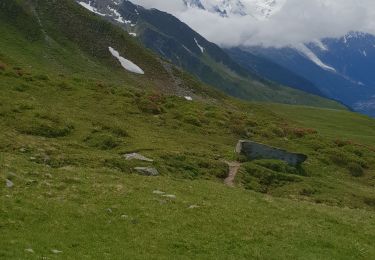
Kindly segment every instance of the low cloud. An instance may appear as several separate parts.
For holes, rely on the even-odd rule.
[[[226,47],[243,45],[244,46],[261,45],[279,47],[314,41],[315,40],[330,37],[341,37],[351,31],[360,31],[375,34],[375,0],[287,0],[280,10],[267,19],[260,20],[250,16],[239,16],[221,17],[220,15],[203,10],[190,8],[186,8],[181,0],[133,0],[134,3],[141,5],[147,8],[154,8],[168,12],[174,15],[211,41]]]

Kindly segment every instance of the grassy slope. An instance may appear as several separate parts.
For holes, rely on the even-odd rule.
[[[375,123],[373,119],[366,116],[346,111],[333,109],[331,110],[308,107],[276,105],[269,105],[272,111],[284,117],[287,117],[307,127],[317,128],[325,135],[332,137],[332,138],[339,137],[367,144],[375,144],[375,137],[374,133],[375,129]]]
[[[126,73],[109,59],[91,55],[74,40],[63,42],[55,40],[62,49],[44,49],[44,41],[25,39],[26,34],[15,27],[0,22],[0,29],[8,37],[0,39],[0,87],[2,94],[0,100],[0,169],[2,184],[0,188],[0,258],[8,259],[52,257],[65,259],[90,258],[102,259],[185,258],[271,258],[335,259],[374,258],[374,196],[375,141],[370,137],[363,139],[352,136],[370,136],[374,121],[352,113],[319,109],[319,118],[315,109],[277,105],[249,104],[226,98],[218,100],[202,98],[198,101],[188,102],[181,98],[161,95],[150,80]],[[250,138],[273,145],[308,154],[309,159],[300,171],[287,168],[279,162],[261,161],[245,164],[236,180],[239,187],[233,190],[221,184],[228,167],[221,161],[235,159],[233,152],[234,145],[240,138]],[[134,175],[133,166],[156,166],[162,176],[153,178]],[[137,151],[156,160],[153,164],[123,160],[121,154]],[[153,193],[154,189],[177,195],[173,200]],[[347,123],[347,117],[366,126],[361,128]],[[14,183],[14,187],[6,188],[4,184],[6,178]],[[44,53],[50,58],[48,68],[43,62]],[[51,249],[62,250],[61,254],[52,254]],[[336,123],[333,128],[322,120]],[[25,252],[26,248],[32,248],[34,253]],[[334,129],[342,129],[333,137]],[[364,144],[348,143],[348,139]],[[191,209],[192,204],[200,207]]]

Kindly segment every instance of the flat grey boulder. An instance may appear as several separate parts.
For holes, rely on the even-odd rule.
[[[264,159],[273,159],[280,160],[284,161],[290,165],[295,166],[300,166],[303,162],[307,160],[307,156],[303,154],[296,153],[292,153],[285,150],[255,142],[243,140],[240,140],[236,147],[236,152],[245,155],[249,160]]]
[[[140,175],[151,176],[155,176],[159,175],[159,171],[158,173],[157,169],[150,167],[136,167],[134,168]]]
[[[137,153],[131,153],[127,154],[124,154],[123,157],[127,160],[138,160],[150,162],[153,162],[153,160],[142,155]]]
[[[15,185],[14,184],[11,180],[7,179],[6,180],[6,187],[11,188]]]

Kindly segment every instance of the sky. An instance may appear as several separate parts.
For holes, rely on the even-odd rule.
[[[360,31],[375,34],[375,0],[276,0],[282,3],[279,10],[271,15],[268,19],[257,19],[250,15],[245,16],[233,15],[229,17],[223,17],[215,13],[197,9],[186,8],[181,0],[133,0],[131,1],[147,8],[154,8],[168,12],[174,15],[187,24],[207,39],[224,47],[261,45],[266,46],[281,47],[310,42],[329,37],[341,37],[351,31]],[[252,2],[263,2],[268,0],[242,0],[246,6]]]

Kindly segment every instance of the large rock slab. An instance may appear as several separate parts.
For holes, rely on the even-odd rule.
[[[308,159],[306,155],[297,153],[292,153],[285,150],[255,142],[243,140],[240,140],[236,147],[236,152],[245,155],[249,160],[264,159],[273,159],[280,160],[284,161],[290,165],[294,166],[298,166]]]
[[[146,176],[155,176],[159,175],[159,171],[158,173],[157,169],[150,167],[137,167],[133,168],[138,172],[138,174]]]
[[[128,154],[124,154],[123,157],[127,160],[140,160],[142,161],[153,162],[153,160],[142,155],[137,153],[132,153]]]

